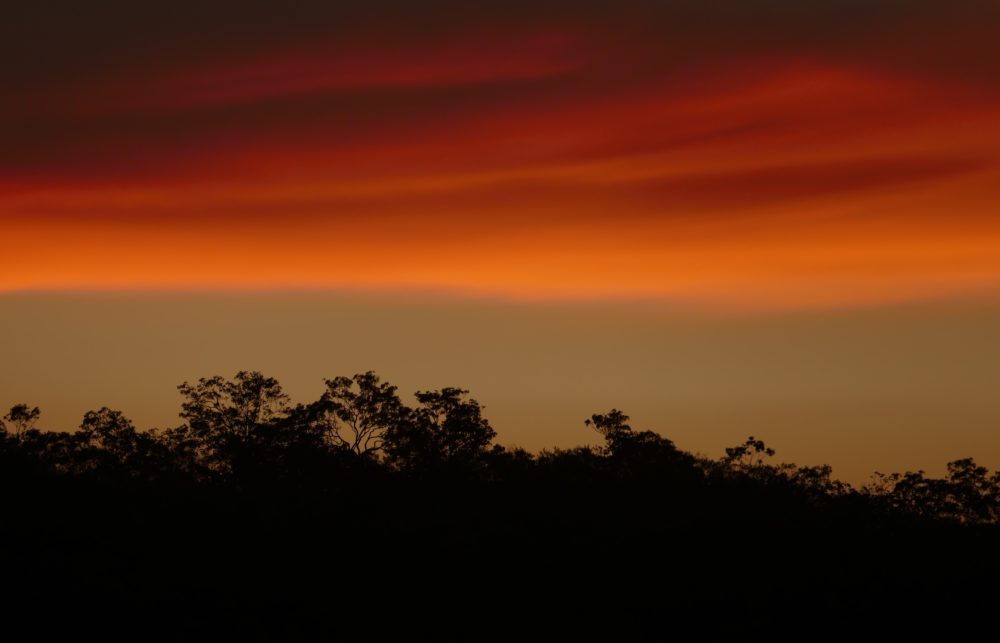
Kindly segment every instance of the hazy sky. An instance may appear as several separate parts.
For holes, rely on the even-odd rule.
[[[466,387],[485,407],[502,443],[536,449],[596,442],[598,437],[582,425],[588,415],[617,407],[632,415],[635,427],[656,429],[684,448],[714,456],[752,434],[769,442],[783,458],[805,464],[831,463],[839,476],[861,482],[874,470],[924,469],[941,472],[946,461],[971,455],[988,465],[1000,468],[1000,303],[953,301],[851,310],[748,315],[682,311],[660,304],[524,304],[414,296],[355,296],[319,294],[15,294],[4,296],[0,325],[0,389],[5,401],[25,400],[41,406],[43,428],[74,428],[85,411],[105,405],[122,410],[143,427],[177,425],[181,398],[175,387],[185,380],[255,368],[278,378],[297,402],[313,401],[323,392],[323,379],[372,369],[397,386],[410,403],[413,391],[449,386]]]
[[[407,391],[444,385],[467,386],[488,407],[502,438],[532,447],[580,442],[582,417],[615,404],[691,449],[712,452],[750,432],[780,441],[779,453],[835,464],[847,476],[870,467],[929,467],[955,454],[1000,462],[995,356],[1000,277],[1000,3],[982,0],[756,0],[649,2],[296,2],[276,10],[272,1],[29,2],[6,10],[0,32],[0,406],[22,400],[42,404],[47,425],[69,427],[86,408],[113,403],[143,423],[172,423],[180,380],[250,368],[273,371],[299,397],[317,396],[321,377],[374,368]]]

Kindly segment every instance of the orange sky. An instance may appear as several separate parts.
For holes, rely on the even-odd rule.
[[[4,239],[0,290],[237,289],[415,290],[523,299],[667,299],[713,306],[784,308],[873,304],[993,291],[1000,282],[1000,93],[993,29],[1000,11],[991,3],[815,3],[804,9],[789,1],[678,3],[670,8],[557,3],[543,11],[512,3],[461,9],[449,2],[417,10],[402,3],[386,14],[350,4],[337,11],[316,5],[270,21],[245,7],[242,22],[180,2],[175,14],[166,5],[57,17],[24,10],[5,45],[12,56],[48,42],[45,53],[4,65],[8,100],[0,108],[0,226]]]

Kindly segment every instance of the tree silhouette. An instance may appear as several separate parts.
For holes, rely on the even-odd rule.
[[[496,434],[478,402],[459,387],[417,392],[410,408],[372,371],[329,379],[320,399],[293,407],[277,381],[249,370],[228,379],[218,376],[180,385],[182,426],[141,431],[121,412],[105,407],[87,412],[75,433],[33,429],[39,411],[18,404],[3,419],[20,437],[0,436],[0,481],[6,490],[0,551],[4,551],[5,586],[50,616],[53,586],[69,587],[68,615],[89,615],[113,604],[158,627],[170,618],[149,618],[141,610],[163,606],[188,632],[208,614],[226,620],[217,632],[231,634],[236,621],[247,631],[276,624],[279,639],[298,638],[297,623],[313,614],[326,618],[347,587],[353,597],[380,597],[351,606],[359,640],[387,633],[369,629],[379,616],[418,614],[455,606],[488,609],[509,585],[531,592],[532,584],[517,585],[528,563],[553,579],[537,589],[549,596],[553,586],[574,600],[578,589],[642,587],[651,578],[670,578],[641,610],[631,607],[638,595],[610,600],[609,636],[631,638],[635,620],[651,614],[651,632],[662,634],[675,624],[663,616],[666,603],[728,624],[720,634],[746,633],[748,609],[765,615],[772,603],[812,617],[840,618],[846,595],[859,591],[863,618],[883,612],[891,599],[893,617],[917,599],[922,610],[938,607],[925,588],[941,587],[943,603],[988,610],[993,595],[977,591],[1000,571],[994,545],[1000,526],[1000,475],[967,458],[950,462],[940,479],[918,472],[882,475],[860,490],[833,479],[831,467],[769,462],[775,451],[753,436],[716,459],[689,454],[655,431],[633,429],[629,416],[617,408],[590,416],[583,423],[603,438],[603,445],[531,452],[492,444]],[[423,589],[430,578],[443,581],[462,602]],[[733,566],[749,560],[755,573],[733,576]]]
[[[606,444],[603,450],[617,467],[620,474],[629,477],[663,477],[677,473],[678,468],[690,469],[693,464],[693,459],[680,453],[672,441],[652,431],[634,431],[629,423],[630,417],[616,408],[605,414],[594,414],[584,422],[585,426],[592,427],[605,438]]]
[[[991,475],[986,467],[978,466],[972,458],[966,458],[947,463],[947,474],[942,511],[954,520],[966,523],[979,523],[996,521],[998,514],[998,502],[1000,474]]]
[[[369,371],[350,378],[341,376],[326,381],[327,389],[315,406],[316,413],[327,440],[333,446],[347,449],[357,454],[377,454],[383,450],[386,434],[392,427],[404,421],[407,411],[396,393],[397,387],[381,381],[374,372]]]
[[[141,433],[136,430],[133,423],[119,411],[103,407],[96,411],[88,411],[84,416],[76,436],[78,445],[82,452],[82,461],[80,465],[85,471],[108,466],[128,466],[133,474],[146,473],[144,463],[140,461],[144,451],[148,452],[156,439],[149,433]]]
[[[612,434],[623,431],[631,431],[631,427],[628,423],[630,417],[617,409],[613,409],[606,414],[593,414],[590,419],[584,421],[585,426],[591,426],[601,434],[606,437]]]
[[[431,468],[444,464],[467,464],[477,460],[497,434],[482,415],[482,406],[474,399],[465,397],[469,391],[457,388],[448,387],[437,391],[417,392],[415,396],[419,404],[385,432],[385,447],[392,462],[401,468],[412,470],[421,466]]]
[[[774,449],[767,447],[763,441],[750,436],[744,443],[735,447],[730,447],[725,449],[726,454],[723,460],[726,463],[736,468],[744,471],[761,468],[764,463],[764,458],[775,455]]]
[[[89,411],[85,414],[78,433],[81,442],[109,452],[122,459],[135,451],[139,440],[139,435],[132,422],[119,411],[103,407],[97,411]]]
[[[17,403],[0,421],[0,456],[10,471],[33,471],[63,475],[90,474],[96,479],[188,480],[233,483],[235,488],[265,488],[272,483],[329,488],[386,480],[404,471],[403,480],[450,471],[476,481],[540,481],[587,486],[613,479],[624,484],[640,483],[651,489],[692,492],[706,484],[755,498],[770,498],[775,507],[786,501],[827,507],[832,500],[862,500],[870,509],[896,515],[969,524],[1000,523],[1000,472],[991,472],[970,458],[949,462],[945,478],[930,478],[923,471],[877,475],[873,482],[858,490],[833,478],[829,465],[802,467],[787,463],[767,464],[775,451],[753,435],[717,460],[693,456],[656,432],[633,430],[629,416],[617,408],[585,419],[585,424],[605,439],[602,448],[557,449],[534,455],[520,449],[489,448],[497,434],[483,415],[483,407],[460,387],[418,392],[412,409],[401,402],[396,389],[371,371],[326,380],[326,389],[318,401],[292,408],[278,381],[255,371],[240,371],[232,380],[217,376],[177,386],[183,398],[180,415],[186,423],[166,430],[139,431],[121,412],[106,407],[86,413],[76,433],[36,430],[40,409]]]
[[[585,426],[592,427],[605,438],[609,452],[614,453],[616,445],[619,445],[631,435],[632,430],[628,422],[630,417],[617,409],[613,409],[606,414],[593,414],[590,419],[584,421]]]
[[[13,405],[7,414],[0,420],[0,425],[5,431],[12,430],[14,438],[19,441],[22,440],[26,433],[33,429],[40,415],[40,411],[37,406],[32,408],[26,404],[22,403]],[[10,423],[12,429],[7,429],[6,422]]]
[[[851,490],[850,485],[832,478],[832,466],[827,465],[796,467],[792,464],[785,472],[786,478],[796,487],[816,498],[829,497],[839,497],[847,495]]]
[[[185,382],[177,387],[185,398],[180,416],[187,421],[190,436],[198,442],[202,455],[219,467],[230,468],[249,459],[254,446],[266,446],[277,431],[280,421],[287,417],[289,410],[289,399],[276,379],[267,377],[256,371],[240,371],[231,381],[219,376],[199,379],[195,385]]]

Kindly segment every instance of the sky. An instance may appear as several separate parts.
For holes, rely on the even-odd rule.
[[[175,425],[180,380],[269,366],[307,400],[324,378],[374,368],[400,380],[402,390],[459,384],[484,403],[502,439],[534,448],[588,442],[581,418],[615,405],[691,450],[715,455],[750,432],[780,438],[779,455],[830,463],[849,479],[877,468],[939,468],[951,452],[1000,467],[996,351],[1000,287],[1000,4],[994,1],[756,0],[649,2],[295,2],[276,11],[272,2],[31,2],[9,8],[0,31],[0,403],[37,402],[51,428],[72,428],[85,410],[112,401],[142,425]]]

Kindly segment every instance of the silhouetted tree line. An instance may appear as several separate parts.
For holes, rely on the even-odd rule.
[[[868,512],[980,525],[996,524],[1000,515],[1000,472],[990,472],[969,458],[947,463],[947,477],[936,479],[919,472],[875,474],[869,484],[857,489],[832,477],[831,467],[772,463],[775,451],[754,436],[731,448],[719,460],[687,454],[657,432],[634,430],[621,410],[593,415],[584,423],[604,438],[604,446],[545,450],[537,454],[495,445],[496,432],[484,416],[482,405],[460,388],[416,392],[414,405],[405,404],[394,387],[371,372],[329,379],[319,400],[294,406],[276,379],[244,370],[231,379],[218,376],[180,384],[182,425],[170,429],[141,431],[119,411],[107,408],[87,412],[75,433],[37,430],[40,409],[26,404],[15,404],[0,422],[0,459],[5,475],[51,475],[109,481],[156,481],[250,489],[306,489],[312,492],[389,481],[440,481],[508,485],[575,485],[640,484],[696,494],[715,489],[758,503],[787,501],[823,510],[837,504]]]
[[[408,402],[372,372],[327,380],[324,394],[309,404],[294,404],[276,381],[257,372],[240,372],[233,378],[214,377],[181,384],[181,425],[142,432],[117,409],[88,411],[76,432],[39,431],[40,409],[20,403],[3,416],[0,440],[0,627],[44,640],[415,640],[594,640],[632,640],[701,638],[828,638],[851,641],[860,630],[892,636],[944,626],[951,637],[975,616],[993,614],[1000,563],[997,528],[998,477],[969,460],[954,461],[940,480],[917,473],[878,475],[861,489],[836,481],[828,466],[803,467],[775,462],[774,450],[753,436],[715,460],[685,452],[659,433],[635,429],[617,408],[585,420],[600,445],[530,452],[500,446],[480,404],[461,388],[420,391]]]

